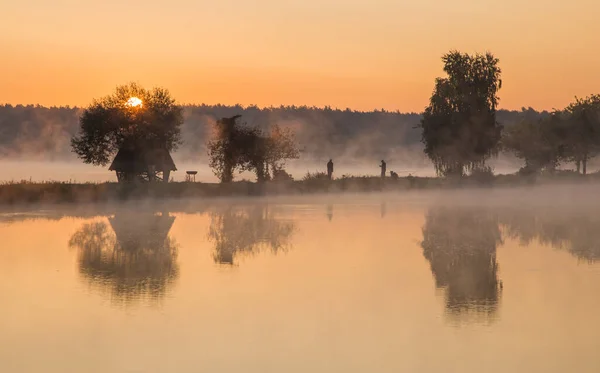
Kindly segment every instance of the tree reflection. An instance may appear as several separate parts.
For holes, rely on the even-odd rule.
[[[528,245],[534,240],[557,249],[565,250],[579,259],[592,263],[600,260],[600,218],[595,211],[582,207],[575,209],[520,209],[504,209],[500,215],[507,236],[518,240],[524,245]]]
[[[429,262],[437,287],[445,289],[446,308],[452,314],[474,311],[479,314],[490,316],[495,313],[498,304],[500,288],[497,274],[498,266],[496,259],[496,247],[503,242],[497,216],[485,210],[462,208],[433,208],[427,214],[423,230],[423,240],[421,244],[424,256]]]
[[[213,257],[216,263],[233,265],[236,255],[254,253],[266,248],[274,253],[287,250],[290,246],[289,240],[295,229],[294,223],[290,221],[282,221],[275,218],[273,212],[265,204],[237,210],[233,208],[229,208],[223,211],[211,213],[211,221],[209,231],[209,239],[215,242]]]
[[[79,272],[91,283],[109,291],[114,299],[126,302],[143,297],[157,299],[163,296],[178,274],[178,267],[176,263],[177,245],[168,235],[176,217],[163,214],[120,213],[108,219],[113,232],[112,233],[105,222],[95,222],[86,224],[72,236],[68,246],[78,249]]]

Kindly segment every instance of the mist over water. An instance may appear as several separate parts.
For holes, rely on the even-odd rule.
[[[47,162],[43,160],[19,159],[0,160],[0,168],[2,172],[0,182],[5,182],[26,180],[35,182],[54,181],[83,183],[88,182],[116,182],[115,173],[108,170],[108,166],[104,167],[83,164],[77,159]],[[397,172],[401,177],[409,175],[427,177],[435,177],[435,171],[430,162],[424,157],[419,158],[415,156],[414,159],[407,159],[387,160],[388,170]],[[179,161],[177,153],[173,156],[178,170],[170,174],[174,181],[185,181],[186,171],[198,171],[195,181],[214,183],[219,181],[210,168],[206,159],[202,159],[195,161]],[[374,158],[372,162],[364,161],[355,161],[351,159],[335,158],[335,177],[341,177],[345,175],[361,176],[365,175],[374,176],[379,174],[379,160]],[[328,158],[314,160],[293,160],[287,163],[286,170],[297,180],[301,180],[307,172],[325,172]],[[517,171],[519,166],[513,159],[506,157],[501,157],[490,162],[496,173],[502,174],[513,173]],[[236,180],[248,180],[255,181],[256,177],[253,173],[247,172],[235,175]]]
[[[326,108],[302,107],[295,106],[268,108],[217,105],[191,105],[185,107],[182,135],[183,144],[172,156],[179,171],[172,174],[175,181],[183,181],[187,170],[198,170],[197,181],[212,182],[217,180],[208,166],[206,142],[213,136],[213,124],[220,118],[241,114],[241,121],[264,130],[276,124],[294,131],[300,150],[300,159],[289,163],[287,168],[297,181],[309,171],[325,171],[325,164],[331,158],[335,161],[335,177],[346,175],[378,175],[380,159],[386,159],[389,171],[395,171],[399,175],[434,176],[433,166],[423,152],[420,130],[416,128],[421,118],[420,114],[378,111],[364,112]],[[117,179],[106,168],[83,165],[71,150],[70,139],[79,129],[80,108],[0,105],[0,168],[3,172],[0,181],[17,181],[22,180],[96,182]],[[498,110],[498,122],[507,127],[519,122],[524,116],[537,117],[548,114],[530,109],[520,111]],[[489,161],[497,173],[513,173],[522,166],[522,162],[507,154],[501,154],[499,158]],[[254,180],[254,175],[245,174],[237,177]],[[596,166],[590,163],[590,171]],[[564,165],[570,168],[574,165]]]
[[[227,200],[161,201],[95,206],[67,206],[0,213],[0,298],[0,371],[177,372],[222,371],[362,372],[366,371],[473,372],[539,371],[550,372],[596,372],[600,362],[597,336],[600,295],[600,204],[594,185],[488,189],[332,196],[286,197]]]

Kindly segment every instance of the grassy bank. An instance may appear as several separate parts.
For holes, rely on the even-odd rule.
[[[315,175],[297,181],[269,182],[261,184],[246,181],[234,182],[229,184],[176,182],[168,183],[128,185],[113,183],[93,183],[77,184],[61,182],[52,182],[34,183],[26,181],[0,184],[0,205],[33,204],[42,203],[47,204],[70,203],[98,203],[153,198],[167,198],[171,199],[260,196],[269,195],[296,195],[324,193],[398,192],[413,190],[450,189],[462,187],[503,187],[559,183],[588,182],[600,181],[599,173],[585,176],[569,172],[560,172],[552,175],[525,176],[513,175],[501,175],[482,177],[466,177],[454,180],[450,179],[427,177],[402,177],[395,179],[366,176],[358,177],[344,177],[332,180],[328,180],[320,175]]]

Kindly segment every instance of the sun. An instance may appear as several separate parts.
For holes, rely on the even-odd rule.
[[[143,103],[141,99],[137,97],[132,97],[128,99],[127,104],[128,106],[133,107],[141,107]]]

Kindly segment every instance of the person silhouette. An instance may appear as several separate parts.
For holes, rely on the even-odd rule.
[[[331,180],[332,178],[333,171],[334,169],[332,160],[331,158],[327,164],[327,174],[329,179]]]
[[[381,177],[382,179],[385,178],[386,172],[386,167],[387,165],[385,161],[383,160],[381,160],[381,166],[380,164],[381,172]]]
[[[409,173],[408,177],[407,175],[407,179],[409,182],[409,187],[412,188],[415,186],[415,179],[413,175]]]

